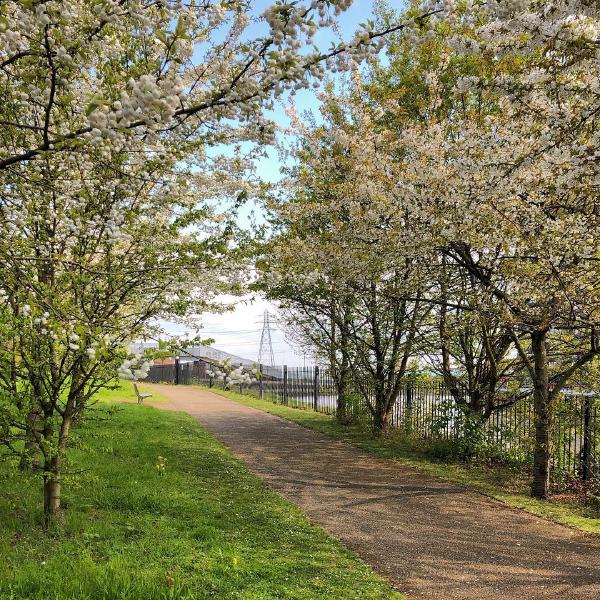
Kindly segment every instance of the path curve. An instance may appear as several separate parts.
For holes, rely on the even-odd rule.
[[[244,406],[212,393],[192,388],[152,385],[169,399],[172,407],[190,414],[215,435],[271,487],[299,506],[310,518],[344,543],[410,598],[438,600],[538,600],[590,600],[600,597],[600,538],[561,526],[402,465],[395,461],[380,459],[353,447],[264,412]]]

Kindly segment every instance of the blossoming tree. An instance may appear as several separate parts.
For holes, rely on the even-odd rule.
[[[444,264],[468,277],[478,317],[485,326],[493,325],[500,347],[486,358],[490,364],[507,355],[509,340],[529,378],[535,405],[535,449],[532,491],[537,498],[549,495],[554,409],[561,390],[599,354],[599,214],[597,205],[599,140],[596,119],[600,107],[597,93],[600,16],[596,3],[581,1],[497,1],[484,2],[429,2],[421,10],[446,9],[432,26],[414,32],[413,43],[425,45],[443,31],[440,60],[431,61],[419,82],[426,90],[409,107],[399,95],[370,96],[382,105],[379,112],[371,104],[353,132],[341,122],[332,127],[331,137],[340,147],[333,163],[324,155],[306,170],[320,173],[323,181],[342,171],[344,182],[322,203],[337,210],[321,215],[322,207],[308,196],[303,204],[291,203],[291,209],[304,212],[313,229],[304,229],[293,251],[301,270],[310,269],[314,259],[340,290],[340,281],[360,282],[359,275],[385,265],[390,274],[403,258],[417,264],[429,257],[429,274],[419,266],[411,285],[389,291],[397,298],[413,298],[425,276],[439,283],[435,265]],[[426,286],[426,305],[449,306],[448,295]],[[465,69],[456,73],[457,56]],[[291,216],[291,222],[302,222],[302,216]]]
[[[0,4],[0,82],[3,92],[0,108],[0,318],[0,442],[11,451],[21,452],[19,444],[26,439],[25,464],[39,451],[44,482],[44,507],[48,521],[59,513],[64,454],[73,420],[81,415],[93,394],[113,378],[124,358],[126,341],[144,334],[152,318],[195,315],[211,304],[216,294],[239,284],[231,243],[232,226],[216,206],[244,190],[239,177],[247,168],[242,150],[251,142],[270,141],[273,127],[262,115],[279,94],[312,84],[334,60],[338,66],[370,54],[386,33],[363,29],[347,45],[336,45],[324,53],[309,47],[318,29],[333,24],[336,16],[350,5],[350,0],[315,0],[309,3],[277,2],[258,17],[246,0],[184,2],[139,0],[6,1]],[[248,27],[259,20],[265,35],[252,38]]]
[[[375,432],[381,432],[387,427],[392,409],[400,391],[410,358],[416,350],[417,332],[429,311],[429,305],[424,301],[422,279],[419,275],[422,263],[405,243],[411,241],[409,215],[401,214],[407,220],[403,229],[391,227],[397,216],[397,206],[390,202],[389,181],[391,157],[386,153],[387,131],[381,131],[371,107],[359,99],[329,97],[322,110],[326,123],[319,127],[310,127],[295,119],[299,139],[298,164],[285,188],[289,193],[272,207],[282,227],[282,236],[271,245],[266,261],[271,273],[267,288],[272,297],[281,300],[288,309],[303,312],[321,332],[322,348],[332,344],[338,346],[329,350],[330,364],[335,373],[349,366],[355,376],[353,382],[372,415]]]
[[[425,238],[443,248],[446,257],[469,273],[498,302],[498,314],[509,331],[532,380],[536,419],[536,437],[532,491],[539,498],[549,494],[554,406],[559,393],[576,372],[598,356],[600,311],[598,256],[600,223],[597,202],[599,139],[595,116],[600,108],[597,91],[600,13],[596,4],[584,1],[544,2],[524,1],[472,3],[462,15],[446,16],[444,23],[456,33],[449,40],[449,50],[464,55],[488,57],[487,67],[459,80],[453,92],[462,99],[462,108],[443,120],[432,120],[403,132],[401,143],[411,159],[401,177],[415,217],[420,213]],[[444,68],[429,74],[433,86],[442,79]]]
[[[127,175],[119,173],[119,164],[129,158],[115,151],[108,158],[99,151],[64,162],[57,157],[36,161],[36,169],[28,169],[28,180],[16,179],[3,191],[0,254],[2,262],[0,337],[3,343],[0,358],[0,421],[3,426],[2,442],[18,452],[17,440],[26,438],[30,455],[23,458],[34,463],[37,452],[41,453],[47,515],[59,511],[62,460],[73,420],[81,416],[92,395],[112,379],[126,355],[127,342],[146,333],[149,321],[160,316],[175,319],[206,310],[216,294],[229,288],[223,277],[233,275],[234,264],[226,248],[226,237],[219,235],[217,217],[199,203],[208,189],[197,190],[193,179],[181,181],[167,172],[164,165],[153,167],[145,161],[138,172],[130,165]],[[197,236],[187,231],[193,225]],[[203,230],[204,240],[197,238]]]

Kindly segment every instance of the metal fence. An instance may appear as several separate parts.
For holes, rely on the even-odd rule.
[[[151,366],[147,382],[188,385],[195,384],[229,390],[297,408],[309,409],[328,414],[334,414],[337,406],[337,390],[334,378],[325,370],[318,367],[268,367],[252,383],[233,383],[224,378],[210,377],[211,365],[203,361]],[[557,406],[555,428],[554,469],[562,475],[589,480],[596,473],[600,474],[600,407],[594,395],[566,391]],[[447,387],[436,381],[416,382],[407,380],[403,383],[390,415],[390,425],[423,440],[455,440],[464,438],[467,427],[464,413],[457,405]],[[484,426],[486,447],[509,456],[516,461],[526,462],[531,460],[533,450],[535,427],[532,397],[527,397],[494,413]],[[370,418],[364,402],[355,395],[347,408],[352,414]]]

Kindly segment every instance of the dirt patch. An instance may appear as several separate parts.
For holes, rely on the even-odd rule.
[[[219,438],[260,477],[270,486],[299,506],[310,518],[348,546],[410,598],[466,600],[490,599],[494,600],[533,599],[588,600],[600,597],[600,541],[597,536],[588,535],[553,523],[389,460],[377,458],[355,448],[266,413],[243,406],[212,393],[185,387],[153,386],[170,400],[171,406],[157,404],[157,408],[173,408],[188,412]]]

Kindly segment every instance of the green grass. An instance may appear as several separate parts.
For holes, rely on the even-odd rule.
[[[97,400],[103,402],[120,402],[124,401],[137,403],[137,397],[135,394],[132,381],[119,380],[114,383],[114,388],[110,389],[103,389],[96,397]],[[153,390],[149,390],[143,383],[137,383],[138,387],[141,393],[148,392],[152,393],[152,396],[149,400],[153,402],[163,402],[167,400],[163,395]]]
[[[530,497],[528,493],[528,478],[517,470],[504,468],[491,468],[483,466],[448,463],[434,460],[400,434],[393,434],[383,437],[373,437],[367,427],[355,426],[346,427],[339,424],[334,417],[304,409],[291,408],[232,392],[212,389],[212,391],[245,405],[265,411],[337,439],[342,440],[378,456],[401,461],[402,463],[493,497],[515,507],[520,508],[537,515],[587,532],[600,534],[600,517],[590,507],[575,502],[557,501],[541,501]]]
[[[76,430],[68,453],[71,475],[66,477],[63,494],[65,510],[64,523],[46,532],[42,526],[40,482],[33,476],[20,475],[11,463],[0,462],[0,599],[5,600],[82,600],[227,599],[254,600],[287,599],[401,599],[384,580],[321,529],[313,526],[299,510],[266,487],[188,415],[142,406],[107,402],[127,395],[129,383],[120,391],[103,392],[93,419]],[[164,477],[156,467],[160,456],[167,460]]]

